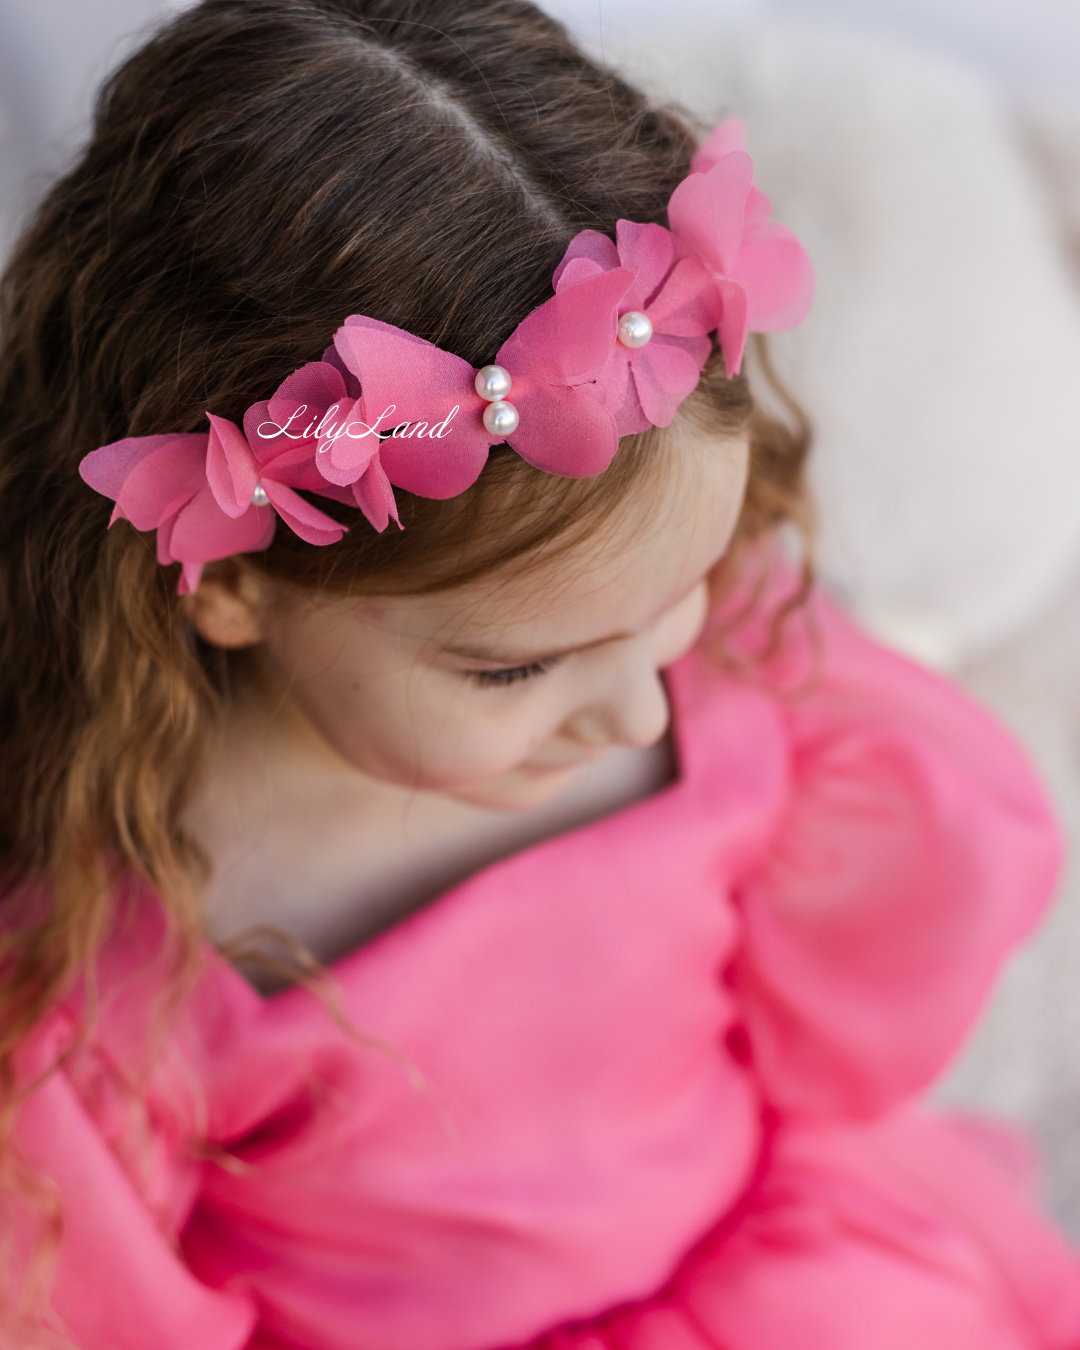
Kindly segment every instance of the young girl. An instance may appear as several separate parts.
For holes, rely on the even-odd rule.
[[[685,124],[591,62],[525,0],[203,0],[135,56],[106,85],[91,145],[27,231],[5,279],[0,372],[3,460],[3,1214],[9,1342],[114,1350],[716,1350],[1047,1350],[1080,1346],[1080,1271],[1025,1199],[1025,1159],[1009,1135],[911,1105],[961,1042],[1007,952],[1029,931],[1052,889],[1059,850],[1043,799],[1018,751],[960,692],[873,645],[801,583],[773,536],[802,519],[803,434],[761,412],[740,369],[746,332],[791,327],[809,305],[810,268],[755,187],[737,124],[723,123],[698,149]]]

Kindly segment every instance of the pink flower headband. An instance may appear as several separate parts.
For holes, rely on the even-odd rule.
[[[778,331],[798,325],[809,308],[813,286],[810,261],[790,230],[769,221],[770,201],[754,187],[741,122],[728,119],[710,133],[668,203],[669,228],[619,220],[615,240],[589,229],[574,237],[553,277],[555,294],[522,321],[488,365],[477,371],[461,358],[391,325],[360,315],[348,316],[321,358],[290,374],[268,400],[250,406],[240,427],[209,412],[210,432],[127,438],[91,452],[82,459],[79,473],[92,488],[117,502],[110,521],[127,518],[138,530],[156,529],[158,561],[183,563],[179,593],[194,592],[206,562],[268,547],[279,516],[299,537],[317,546],[338,542],[346,528],[299,496],[298,489],[357,506],[379,532],[398,519],[393,486],[431,499],[458,496],[478,478],[492,444],[506,441],[530,465],[563,477],[588,477],[604,471],[617,449],[619,436],[670,423],[681,401],[695,388],[716,332],[730,376],[738,373],[748,332]]]

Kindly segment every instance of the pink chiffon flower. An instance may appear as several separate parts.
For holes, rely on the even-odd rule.
[[[345,531],[344,527],[307,502],[295,489],[310,489],[315,480],[310,471],[310,456],[306,449],[289,446],[260,460],[241,428],[226,419],[207,413],[211,425],[206,458],[207,479],[218,506],[230,518],[238,520],[257,508],[252,501],[260,485],[275,512],[302,539],[317,546],[337,542]]]
[[[599,377],[609,359],[616,336],[619,307],[636,278],[632,268],[619,267],[569,284],[526,317],[498,351],[495,363],[509,370],[514,382],[512,400],[521,413],[521,427],[507,440],[518,454],[537,469],[564,477],[590,477],[605,470],[618,447],[618,431],[612,413],[596,399],[588,386]]]
[[[608,360],[615,337],[618,305],[635,280],[633,269],[615,268],[568,285],[528,315],[495,354],[494,363],[509,372],[513,384],[507,399],[519,413],[519,426],[504,438],[523,459],[543,471],[567,477],[589,477],[605,469],[617,449],[618,435],[612,415],[587,389]],[[362,392],[356,404],[361,422],[396,428],[382,443],[381,462],[391,483],[423,496],[449,498],[465,490],[478,476],[497,437],[485,429],[482,418],[487,404],[475,390],[476,369],[461,358],[400,329],[363,316],[350,316],[335,335],[334,345],[342,363],[359,381]],[[342,437],[318,463],[321,473],[350,474],[366,453]]]
[[[206,476],[207,433],[126,438],[89,453],[80,463],[80,475],[96,491],[116,501],[109,523],[127,518],[138,531],[156,530],[157,556],[161,564],[183,563],[179,594],[192,593],[198,586],[205,561],[266,547],[274,534],[274,512],[268,507],[256,508],[239,520],[220,512]]]
[[[330,481],[346,484],[368,471],[372,456],[389,483],[426,498],[445,499],[465,491],[480,475],[494,437],[483,427],[482,412],[486,405],[474,388],[475,371],[465,360],[395,326],[360,315],[346,318],[324,360],[332,355],[350,388],[357,390],[351,434],[320,442],[316,464],[320,473]]]
[[[615,340],[607,362],[597,378],[593,391],[614,416],[619,436],[641,431],[651,425],[666,426],[671,422],[680,403],[693,390],[712,348],[708,334],[715,326],[700,264],[693,257],[679,255],[678,240],[662,226],[619,220],[616,241],[594,230],[581,231],[571,242],[552,279],[556,293],[588,277],[623,266],[636,269],[636,278],[618,305],[618,317],[631,312],[645,313],[652,326],[652,335],[643,347],[631,348]]]
[[[190,594],[197,588],[206,562],[269,547],[279,515],[298,536],[313,544],[337,543],[346,529],[299,496],[293,487],[305,485],[287,453],[258,462],[239,427],[210,413],[211,432],[126,438],[89,453],[80,463],[80,475],[92,488],[116,502],[109,524],[126,518],[139,530],[156,530],[157,556],[161,564],[182,563],[179,594]]]
[[[308,363],[287,377],[270,399],[251,405],[244,417],[244,436],[259,460],[286,461],[293,476],[293,485],[359,507],[376,531],[385,530],[391,518],[400,525],[395,498],[380,455],[379,428],[363,423],[359,384],[331,346],[320,361]],[[341,455],[338,442],[343,442],[349,455]]]
[[[676,187],[668,206],[669,223],[683,245],[699,259],[711,283],[707,288],[713,314],[711,326],[716,328],[729,375],[738,374],[748,332],[776,332],[796,326],[808,313],[813,293],[813,275],[809,259],[791,230],[769,220],[771,205],[768,198],[752,186],[753,164],[745,149],[745,135],[740,121],[732,118],[720,124],[705,141],[692,164],[692,173]]]

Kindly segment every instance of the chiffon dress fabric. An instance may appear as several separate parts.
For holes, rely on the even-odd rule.
[[[79,988],[24,1043],[19,1069],[33,1086],[16,1125],[25,1156],[55,1182],[66,1224],[53,1267],[52,1317],[83,1350],[659,1350],[1048,1350],[1080,1347],[1080,1265],[1036,1211],[1025,1145],[1006,1128],[939,1112],[912,1101],[958,1049],[1009,950],[1031,929],[1052,892],[1061,859],[1056,827],[1021,752],[960,690],[869,641],[820,595],[771,660],[753,671],[722,664],[700,647],[667,670],[679,776],[656,795],[485,868],[333,966],[339,1008],[302,986],[263,998],[212,949],[176,1009],[160,1008],[167,955],[159,901],[137,880],[121,883],[115,925],[98,961],[96,1007],[88,1035],[76,1035],[88,996]],[[765,613],[741,629],[748,651],[765,633]]]

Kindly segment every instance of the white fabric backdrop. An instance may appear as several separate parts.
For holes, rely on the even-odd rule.
[[[570,24],[584,40],[594,42],[604,35],[614,42],[636,32],[738,21],[790,17],[839,22],[917,40],[927,46],[983,66],[995,80],[1013,92],[1031,96],[1055,95],[1071,98],[1080,97],[1080,7],[1075,0],[542,0],[544,8]]]

